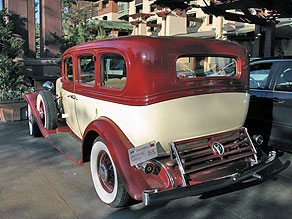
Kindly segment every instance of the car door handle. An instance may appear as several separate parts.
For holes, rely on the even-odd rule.
[[[280,104],[285,103],[285,101],[277,98],[273,98],[273,102],[275,103],[279,103]]]
[[[68,95],[67,97],[71,98],[75,100],[78,100],[75,95]]]

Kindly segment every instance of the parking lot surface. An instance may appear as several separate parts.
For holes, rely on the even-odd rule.
[[[103,204],[98,198],[92,185],[89,162],[80,167],[60,153],[43,138],[34,138],[28,135],[27,121],[5,123],[0,120],[0,218],[85,218],[166,218],[249,218],[292,218],[292,165],[277,177],[261,182],[253,182],[245,183],[199,196],[193,196],[175,200],[153,206],[145,207],[141,202],[135,203],[125,208],[113,209]],[[284,153],[281,157],[281,161],[292,160],[292,154]]]

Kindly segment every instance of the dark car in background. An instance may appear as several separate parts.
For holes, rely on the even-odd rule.
[[[292,58],[276,58],[272,59],[267,59],[255,60],[250,63],[250,105],[246,122],[246,126],[251,134],[258,134],[263,136],[264,141],[264,145],[268,145],[283,150],[292,152]]]

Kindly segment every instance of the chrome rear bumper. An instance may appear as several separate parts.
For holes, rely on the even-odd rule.
[[[229,176],[223,178],[205,182],[189,186],[179,187],[171,190],[163,191],[154,190],[148,191],[143,191],[143,202],[145,206],[163,202],[188,196],[199,195],[208,192],[212,191],[232,185],[241,182],[250,178],[260,179],[266,175],[259,172],[269,169],[269,174],[273,174],[281,172],[285,169],[290,165],[290,161],[286,161],[283,165],[280,160],[276,157],[272,161],[268,159],[267,161],[256,165],[242,172],[233,174]]]

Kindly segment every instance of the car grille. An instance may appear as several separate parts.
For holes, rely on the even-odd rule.
[[[256,150],[245,128],[241,128],[243,129],[218,134],[191,139],[183,141],[174,142],[170,144],[170,152],[171,158],[176,160],[178,164],[183,180],[183,185],[188,185],[191,179],[191,176],[199,172],[212,168],[216,168],[223,165],[228,165],[228,163],[237,161],[243,159],[256,159]],[[219,153],[212,149],[213,143],[220,143],[220,148],[224,147],[224,154]]]

